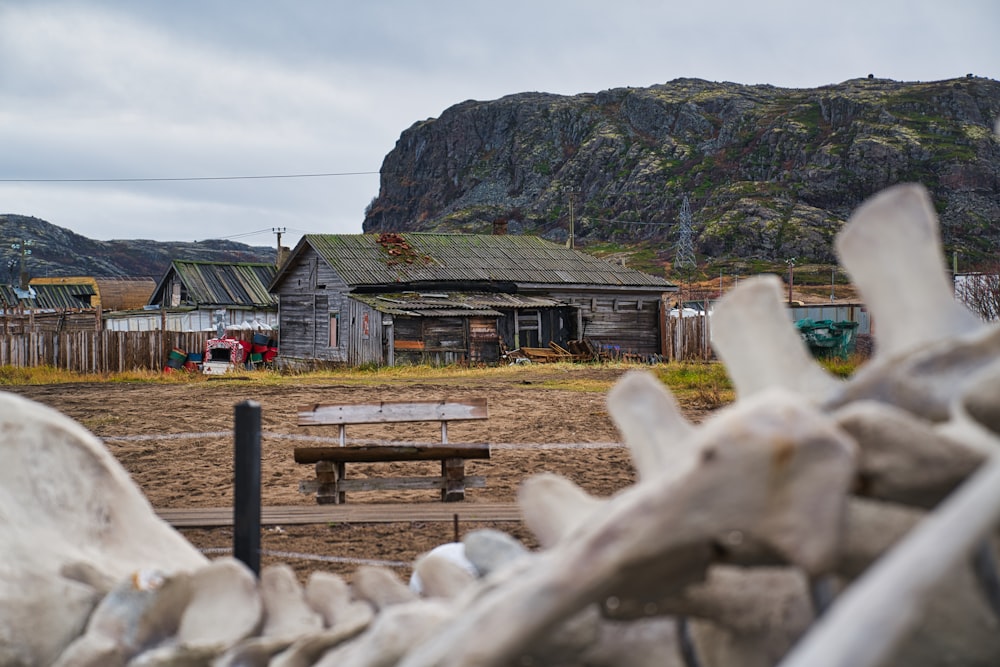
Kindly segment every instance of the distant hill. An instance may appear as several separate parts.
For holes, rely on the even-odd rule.
[[[690,196],[694,248],[700,261],[734,258],[782,263],[787,260],[826,263],[833,261],[832,238],[850,214],[865,198],[896,182],[920,182],[928,187],[941,218],[945,249],[961,251],[964,261],[986,260],[1000,252],[1000,142],[992,129],[1000,114],[1000,81],[971,76],[937,82],[900,82],[870,77],[812,89],[795,89],[682,79],[646,88],[621,88],[571,96],[524,92],[492,101],[465,101],[406,129],[382,164],[380,192],[365,211],[364,231],[455,231],[489,233],[496,222],[505,224],[509,232],[537,234],[554,241],[566,240],[572,221],[577,243],[586,248],[644,245],[668,262],[677,239],[683,196]]]
[[[31,277],[87,276],[104,277],[151,277],[157,281],[164,275],[171,262],[176,259],[225,262],[275,262],[276,248],[253,246],[222,240],[211,240],[199,242],[163,242],[148,240],[126,240],[98,241],[87,238],[41,219],[22,215],[0,214],[0,283],[16,283],[19,269],[20,251],[11,248],[11,244],[29,240],[33,243],[26,267]]]

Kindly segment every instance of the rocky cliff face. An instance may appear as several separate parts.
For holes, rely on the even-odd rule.
[[[787,89],[683,79],[647,88],[625,88],[571,97],[527,92],[488,102],[466,101],[406,130],[383,162],[380,193],[366,212],[364,231],[459,231],[489,233],[494,222],[506,222],[509,232],[534,233],[556,241],[566,240],[571,224],[578,242],[612,241],[670,247],[677,239],[679,213],[684,194],[691,198],[695,251],[706,257],[832,261],[832,238],[851,212],[865,197],[898,182],[920,182],[928,187],[937,206],[947,250],[960,250],[968,260],[982,259],[1000,249],[1000,145],[992,127],[1000,116],[1000,81],[973,77],[918,84],[866,78],[815,89]]]

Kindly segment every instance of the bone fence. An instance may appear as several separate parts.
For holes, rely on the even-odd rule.
[[[102,330],[98,331],[41,332],[0,335],[0,366],[27,367],[48,366],[69,371],[85,373],[110,373],[144,369],[157,370],[165,367],[171,351],[176,348],[189,352],[199,352],[204,349],[205,342],[212,334],[204,332],[182,332],[160,331],[124,332]]]

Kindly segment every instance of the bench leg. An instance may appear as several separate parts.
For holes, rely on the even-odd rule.
[[[346,500],[345,493],[339,490],[339,480],[344,478],[346,464],[327,461],[320,461],[315,464],[316,476],[318,484],[317,499],[317,504],[343,504]]]
[[[441,468],[443,477],[445,481],[445,485],[441,492],[441,499],[445,502],[450,502],[463,501],[465,496],[465,486],[464,482],[465,476],[465,463],[464,459],[458,458],[450,458],[442,460]]]

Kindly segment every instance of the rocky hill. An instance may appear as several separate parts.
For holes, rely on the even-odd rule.
[[[89,276],[102,277],[151,277],[158,281],[164,274],[173,259],[228,262],[275,262],[275,248],[255,247],[228,241],[214,240],[193,243],[144,240],[124,240],[100,241],[92,240],[38,218],[20,215],[0,215],[0,238],[5,239],[0,249],[0,283],[16,283],[20,265],[20,251],[12,248],[12,244],[31,240],[31,255],[27,258],[26,267],[31,277]]]
[[[973,76],[921,84],[869,78],[813,89],[787,89],[682,79],[646,88],[626,88],[569,96],[525,92],[488,102],[466,101],[405,130],[382,164],[380,192],[365,212],[364,231],[460,231],[489,233],[498,221],[513,233],[535,233],[558,242],[566,239],[572,225],[578,245],[644,243],[668,259],[678,239],[680,209],[685,195],[690,197],[694,249],[700,259],[740,258],[773,261],[833,262],[832,238],[853,209],[867,196],[898,182],[920,181],[930,189],[941,219],[946,249],[961,251],[965,261],[982,260],[1000,249],[1000,146],[992,126],[1000,116],[1000,82]]]

